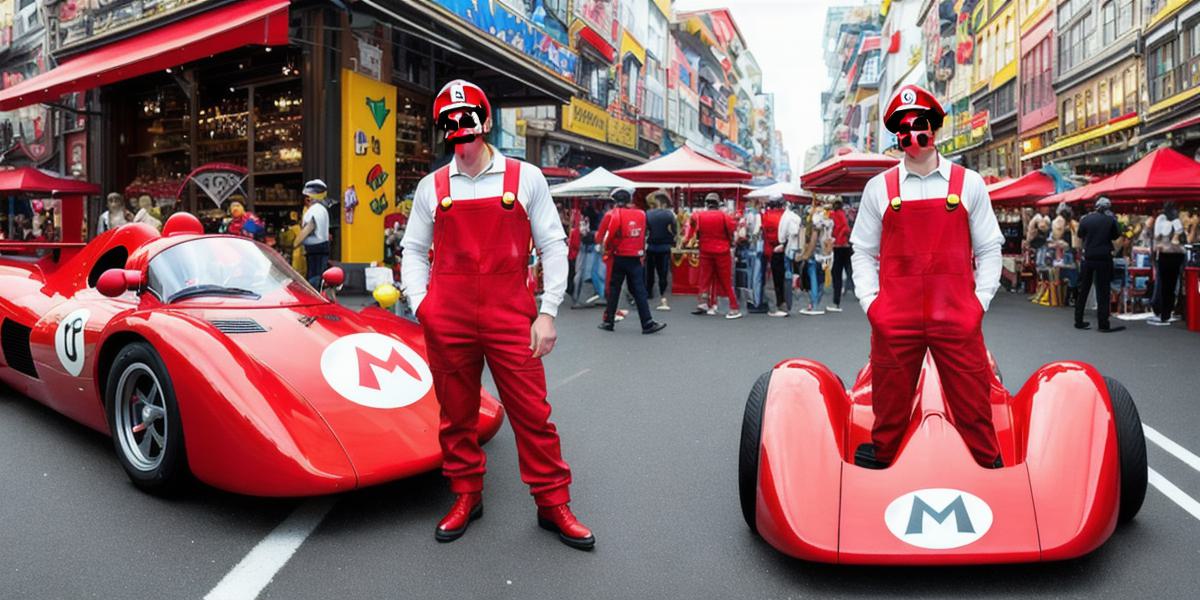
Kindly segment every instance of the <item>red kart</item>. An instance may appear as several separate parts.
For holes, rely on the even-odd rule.
[[[147,225],[132,224],[107,232],[88,244],[3,244],[0,250],[24,253],[0,256],[0,380],[74,420],[112,436],[118,459],[136,486],[151,492],[175,489],[191,474],[207,484],[238,493],[266,496],[297,496],[333,493],[402,478],[437,468],[442,463],[438,439],[439,411],[420,327],[375,306],[355,313],[321,295],[269,247],[242,237],[203,235],[195,218],[182,212],[169,218],[162,234]],[[490,440],[504,420],[500,405],[484,392],[480,412],[480,436]],[[339,284],[340,268],[326,273],[326,284]]]
[[[1005,467],[990,469],[978,466],[953,424],[933,361],[927,354],[913,402],[912,419],[892,466],[878,471],[854,465],[855,449],[871,440],[872,414],[869,364],[848,392],[839,377],[820,363],[799,359],[785,360],[757,380],[747,400],[741,440],[739,479],[741,506],[749,527],[777,549],[796,558],[827,563],[930,565],[1049,561],[1081,556],[1103,545],[1118,524],[1134,518],[1144,499],[1147,482],[1146,450],[1140,419],[1129,393],[1115,380],[1103,377],[1091,366],[1075,362],[1056,362],[1040,368],[1016,395],[1008,394],[992,364],[991,407]]]

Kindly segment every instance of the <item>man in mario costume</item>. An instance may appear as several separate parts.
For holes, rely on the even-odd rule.
[[[854,287],[872,328],[871,356],[874,423],[872,442],[856,449],[855,464],[870,468],[887,468],[893,461],[909,420],[921,364],[928,350],[934,358],[952,419],[978,464],[991,468],[1002,467],[990,406],[990,365],[981,330],[982,317],[999,286],[1003,238],[981,175],[941,157],[933,142],[946,114],[934,96],[917,85],[901,86],[885,112],[885,127],[894,134],[904,155],[901,163],[868,181],[851,237]]]
[[[422,179],[415,192],[412,211],[403,242],[402,283],[425,333],[435,390],[441,405],[440,441],[443,454],[443,470],[457,499],[435,530],[435,538],[443,543],[458,539],[482,512],[482,492],[486,458],[478,438],[482,368],[486,359],[515,435],[521,476],[536,500],[538,525],[557,533],[565,545],[588,550],[596,544],[592,532],[578,521],[568,506],[571,473],[561,454],[559,437],[551,417],[542,358],[553,350],[557,335],[554,320],[566,288],[568,270],[566,236],[542,172],[533,165],[505,157],[483,139],[492,127],[492,108],[483,90],[471,83],[457,79],[445,85],[434,100],[434,122],[455,155],[450,163]],[[531,248],[536,247],[543,263],[543,293],[539,310],[527,278]]]

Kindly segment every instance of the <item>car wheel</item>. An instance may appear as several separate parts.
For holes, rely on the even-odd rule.
[[[739,460],[739,490],[742,512],[748,526],[756,533],[756,510],[758,475],[762,426],[765,402],[772,372],[768,371],[760,376],[753,386],[746,403],[741,436]]]
[[[188,481],[188,471],[182,429],[175,393],[164,363],[152,346],[143,342],[136,342],[121,348],[110,369],[105,398],[108,421],[118,459],[135,486],[148,493],[165,494],[178,490]]]
[[[1147,457],[1144,433],[1138,412],[1130,394],[1122,384],[1115,379],[1104,377],[1115,421],[1120,462],[1120,491],[1118,523],[1129,522],[1139,511],[1144,501],[1148,479]]]

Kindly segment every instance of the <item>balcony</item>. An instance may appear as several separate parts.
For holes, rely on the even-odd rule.
[[[1150,78],[1149,85],[1150,99],[1152,106],[1169,99],[1177,95],[1197,87],[1200,83],[1200,56],[1196,56],[1182,64]]]

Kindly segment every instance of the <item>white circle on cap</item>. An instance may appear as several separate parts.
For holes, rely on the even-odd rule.
[[[385,409],[399,408],[416,403],[428,393],[433,383],[431,371],[425,359],[414,350],[398,339],[377,333],[360,333],[338,338],[321,353],[320,368],[323,376],[333,390],[351,402],[372,408]]]
[[[901,91],[901,99],[902,103],[907,104],[911,104],[916,102],[916,92],[910,88],[908,88]]]

